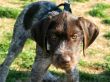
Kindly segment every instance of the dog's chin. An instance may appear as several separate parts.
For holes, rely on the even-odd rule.
[[[67,62],[69,63],[60,61],[58,59],[53,57],[52,62],[55,67],[65,70],[71,70],[73,68],[74,64],[74,62],[72,61]]]

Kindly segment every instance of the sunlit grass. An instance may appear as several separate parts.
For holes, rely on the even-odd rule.
[[[110,4],[104,3],[98,3],[97,5],[93,7],[93,9],[89,11],[89,14],[94,17],[97,17],[102,18],[102,22],[105,24],[106,24],[110,25],[110,14],[106,12],[107,8],[109,11],[110,7]]]
[[[9,18],[16,18],[18,15],[20,11],[20,10],[12,8],[6,7],[4,7],[0,6],[0,17],[4,18],[2,17]]]
[[[94,8],[90,11],[89,12],[90,15],[96,17],[105,18],[103,17],[108,17],[108,14],[104,11],[109,8],[110,8],[110,4],[100,3],[99,3],[94,7],[92,7]]]
[[[90,0],[72,0],[74,3],[74,1],[79,2],[86,2]]]
[[[94,17],[106,17],[108,15],[106,13],[99,9],[94,9],[90,11],[89,14]]]

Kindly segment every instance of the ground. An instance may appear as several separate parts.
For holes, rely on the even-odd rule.
[[[73,15],[77,16],[84,17],[97,25],[100,31],[99,35],[95,41],[86,51],[86,56],[84,57],[81,53],[81,58],[78,69],[79,69],[80,73],[80,82],[110,82],[110,44],[110,23],[106,24],[102,22],[105,18],[106,19],[110,18],[110,8],[105,9],[103,10],[107,15],[107,17],[98,17],[94,16],[94,17],[89,14],[89,10],[90,11],[99,3],[110,4],[110,0],[89,0],[85,2],[76,2],[78,0],[74,0],[76,1],[74,2],[71,2],[72,6],[71,6],[73,14]],[[25,48],[24,48],[22,53],[19,56],[13,63],[10,68],[10,72],[8,78],[7,77],[7,82],[23,82],[27,81],[29,77],[28,78],[31,68],[32,64],[34,60],[35,53],[35,44],[33,41],[29,40],[26,43]],[[8,51],[9,43],[10,43],[13,30],[14,22],[15,24],[16,17],[3,17],[0,15],[1,16],[0,19],[0,64],[1,64],[6,56],[6,54]],[[23,7],[32,2],[28,0],[0,0],[0,8],[4,6],[4,10],[7,7],[19,11],[18,14],[23,8]],[[58,75],[64,78],[64,73],[62,70],[58,69],[53,66],[52,65],[49,69],[53,74]],[[59,3],[57,0],[57,4]]]

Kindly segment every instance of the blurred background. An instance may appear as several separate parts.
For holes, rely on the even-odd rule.
[[[95,41],[86,51],[86,56],[81,55],[81,57],[78,68],[79,68],[80,76],[80,82],[110,82],[110,0],[70,0],[73,15],[77,16],[84,17],[97,25],[100,30],[100,31],[99,35]],[[12,36],[13,31],[13,27],[15,22],[18,15],[25,6],[33,2],[35,2],[38,0],[0,0],[0,64],[1,64],[6,56],[9,46]],[[10,68],[10,72],[7,79],[7,82],[27,82],[34,58],[35,54],[35,42],[28,40],[26,43],[22,53],[16,59],[13,63]],[[54,75],[58,75],[62,78],[65,78],[64,71],[54,67],[55,66],[51,66],[49,69]],[[64,2],[63,0],[50,0],[53,2],[57,4]]]

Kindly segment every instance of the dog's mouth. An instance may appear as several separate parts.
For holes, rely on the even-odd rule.
[[[73,59],[69,56],[58,55],[60,56],[56,55],[54,55],[52,59],[54,65],[58,68],[64,69],[67,70],[72,68],[74,64]]]

